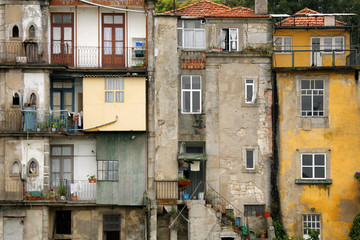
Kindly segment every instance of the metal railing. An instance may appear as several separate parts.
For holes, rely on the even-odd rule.
[[[10,131],[8,132],[15,131],[20,131],[22,127],[22,113],[20,109],[20,108],[17,110],[12,110],[0,111],[0,131]]]
[[[0,200],[23,200],[24,198],[24,194],[23,196],[24,191],[24,187],[23,182],[19,179],[15,180],[5,180],[0,182]]]
[[[177,200],[178,198],[178,181],[156,181],[156,199],[163,200]]]
[[[66,44],[31,42],[26,41],[22,42],[0,42],[0,63],[34,64],[64,64],[73,67],[96,68],[103,67],[107,67],[111,68],[116,67],[144,67],[146,64],[146,49],[145,45],[141,46],[131,47],[127,46],[123,47],[110,47],[88,46],[73,46]]]
[[[311,46],[293,46],[288,50],[278,50],[274,46],[273,67],[327,67],[350,66],[357,66],[359,63],[359,55],[357,49],[352,48],[352,49],[347,48],[345,49],[325,49],[315,50],[311,49]]]

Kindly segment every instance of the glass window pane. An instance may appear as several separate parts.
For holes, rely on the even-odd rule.
[[[323,96],[314,96],[313,99],[313,110],[323,110]]]
[[[301,99],[301,109],[304,110],[312,110],[311,107],[311,96],[302,96]]]
[[[301,89],[310,89],[310,80],[301,80]]]
[[[53,156],[57,156],[61,155],[61,147],[52,147],[52,154]]]
[[[63,17],[63,23],[72,23],[72,15],[70,14],[64,14]]]
[[[200,48],[205,46],[205,31],[203,30],[195,30],[195,47],[196,47]]]
[[[53,23],[62,23],[62,15],[58,14],[54,14],[53,17]]]
[[[313,157],[315,157],[315,165],[325,165],[325,160],[324,156],[325,157],[324,155],[319,155],[317,154]]]
[[[105,81],[105,90],[113,90],[114,88],[114,79],[110,78],[106,78]]]
[[[313,165],[312,160],[312,155],[310,154],[303,154],[302,157],[302,165],[312,166]]]
[[[70,147],[64,147],[66,146],[62,147],[62,155],[69,156],[73,155],[72,154],[72,148]]]
[[[67,106],[72,106],[72,99],[73,101],[72,96],[72,92],[64,92],[64,104]]]
[[[192,89],[201,89],[201,85],[200,76],[193,76],[192,79]]]
[[[194,47],[194,31],[192,30],[185,30],[184,33],[184,46],[185,48]]]
[[[200,112],[200,92],[196,91],[197,92],[193,92],[192,107],[192,112]]]
[[[182,79],[182,89],[191,89],[190,78],[190,76],[183,76]]]
[[[112,28],[106,27],[104,29],[104,41],[111,41],[112,39]]]
[[[112,91],[106,91],[105,94],[105,102],[114,102],[114,92]]]
[[[123,55],[123,50],[124,50],[123,46],[123,42],[116,42],[115,45],[115,54],[118,55]]]
[[[253,85],[246,85],[246,102],[252,102],[253,94]]]
[[[111,15],[104,15],[104,23],[107,24],[113,24],[113,16]]]
[[[315,80],[315,89],[324,89],[324,81],[322,80]]]
[[[53,27],[53,40],[56,41],[56,40],[60,41],[61,39],[61,28],[59,27]]]
[[[124,92],[120,91],[117,91],[116,93],[116,97],[115,101],[118,102],[124,102]]]
[[[254,150],[246,150],[246,168],[248,168],[253,169],[254,167]]]
[[[121,15],[114,15],[114,23],[117,24],[123,24],[123,16]]]
[[[327,50],[331,50],[332,48],[332,38],[324,38],[324,49]]]
[[[60,172],[60,159],[52,159],[52,172]]]
[[[284,40],[284,50],[291,50],[292,41],[290,40],[293,40],[289,37],[285,37]]]
[[[122,41],[123,39],[123,28],[115,28],[115,40],[118,41]]]
[[[335,49],[344,49],[344,38],[340,37],[341,38],[335,38]]]
[[[64,40],[67,41],[71,41],[72,39],[72,28],[70,27],[65,27],[64,30]]]
[[[182,29],[178,29],[177,31],[177,35],[178,45],[180,47],[182,47],[182,36],[183,30]]]
[[[190,112],[190,93],[189,91],[185,91],[184,93],[183,91],[183,112]]]
[[[66,158],[64,159],[63,160],[63,171],[69,173],[67,172],[72,172],[72,168],[71,159]]]
[[[325,178],[325,168],[323,167],[315,167],[315,178]]]
[[[312,171],[312,167],[303,167],[302,170],[302,178],[313,178]]]

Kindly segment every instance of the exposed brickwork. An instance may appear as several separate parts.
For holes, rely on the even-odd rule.
[[[202,59],[182,59],[181,62],[181,68],[184,69],[205,69],[206,65],[206,53],[202,53],[201,58]]]

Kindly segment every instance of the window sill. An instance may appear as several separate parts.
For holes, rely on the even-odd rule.
[[[303,179],[295,179],[295,184],[302,185],[331,185],[332,183],[332,179],[305,179],[307,180]]]

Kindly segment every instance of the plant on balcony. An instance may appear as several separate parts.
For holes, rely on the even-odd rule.
[[[54,132],[58,129],[58,123],[56,122],[52,122],[51,125],[53,133]]]
[[[179,185],[190,185],[191,181],[192,180],[182,177],[180,177],[178,181],[179,181]]]
[[[67,195],[67,190],[65,185],[61,184],[60,184],[58,188],[58,194],[60,195],[60,199],[63,200],[67,199],[66,198],[65,196]]]
[[[61,119],[63,120],[60,120],[60,131],[64,131],[65,127],[66,127],[66,123],[65,119]]]
[[[96,181],[95,175],[87,175],[89,182],[90,183],[96,183],[97,179]]]
[[[360,172],[356,172],[354,175],[354,179],[355,177],[359,182],[360,180]]]

